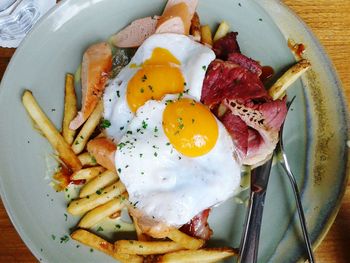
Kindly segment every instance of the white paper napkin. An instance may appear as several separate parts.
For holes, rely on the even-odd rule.
[[[42,15],[43,15],[51,8],[56,4],[56,0],[17,0],[6,9],[0,12],[0,46],[5,47],[17,47],[26,35]]]

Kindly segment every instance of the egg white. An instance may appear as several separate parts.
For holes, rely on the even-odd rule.
[[[233,195],[235,191],[239,186],[240,178],[240,165],[234,160],[234,146],[230,136],[222,124],[218,121],[219,136],[214,147],[209,153],[202,156],[193,158],[185,156],[178,152],[170,143],[162,128],[162,117],[166,104],[166,100],[177,98],[173,95],[168,95],[161,101],[150,100],[136,112],[136,116],[131,120],[125,134],[120,140],[115,157],[115,163],[121,180],[126,186],[130,201],[145,214],[169,225],[180,226],[186,223],[203,210],[221,203]]]
[[[106,130],[108,135],[119,141],[125,133],[126,127],[132,119],[134,115],[127,104],[126,95],[127,86],[129,81],[140,68],[130,67],[133,64],[140,65],[146,60],[150,58],[154,49],[158,47],[166,49],[181,62],[180,68],[186,83],[185,89],[188,89],[188,94],[198,101],[200,100],[202,87],[206,69],[211,62],[215,59],[215,54],[211,49],[197,42],[186,36],[177,34],[167,33],[163,34],[155,34],[150,37],[140,46],[128,65],[112,80],[108,83],[103,97],[104,103],[104,118],[111,122],[111,126]]]

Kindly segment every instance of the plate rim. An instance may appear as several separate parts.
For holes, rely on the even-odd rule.
[[[326,62],[329,66],[327,70],[336,82],[336,86],[340,96],[338,97],[341,101],[345,109],[342,118],[347,129],[346,134],[349,139],[349,135],[350,125],[348,105],[344,91],[343,85],[332,62],[321,43],[305,22],[289,7],[280,0],[252,0],[257,4],[263,8],[269,15],[274,22],[275,20],[261,3],[271,3],[279,5],[283,10],[293,16],[296,23],[307,31],[307,33],[317,48],[322,60]],[[344,165],[344,173],[345,171],[344,183],[340,192],[337,196],[336,206],[333,208],[326,221],[326,225],[322,229],[313,244],[314,250],[318,247],[329,231],[340,209],[350,176],[349,147],[346,147]],[[4,206],[13,226],[16,230],[20,237],[34,256],[39,260],[43,255],[34,246],[30,246],[30,239],[17,220],[9,206],[9,202],[5,193],[3,182],[0,176],[0,195]],[[25,44],[27,39],[38,26],[50,16],[69,2],[71,0],[63,0],[58,3],[50,10],[46,14],[40,18],[36,25],[32,28],[15,52],[4,73],[0,86],[0,96],[2,96],[4,85],[8,77],[8,73],[13,66],[15,59],[22,50]],[[281,30],[282,34],[284,35],[278,23],[275,23],[277,27]],[[299,261],[303,260],[301,257]]]

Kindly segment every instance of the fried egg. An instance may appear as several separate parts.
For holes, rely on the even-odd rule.
[[[196,215],[208,208],[219,204],[232,196],[239,185],[240,179],[240,166],[234,158],[234,146],[230,136],[224,127],[215,117],[207,107],[198,102],[193,97],[180,95],[167,95],[161,101],[153,100],[148,101],[137,109],[135,116],[130,122],[118,145],[115,157],[115,164],[121,180],[125,185],[129,195],[129,199],[132,204],[146,215],[156,220],[172,226],[180,226],[188,222]]]
[[[167,33],[165,34],[156,34],[151,36],[140,46],[128,65],[119,73],[117,77],[109,82],[106,88],[104,96],[104,118],[110,120],[111,126],[106,130],[108,135],[119,141],[125,133],[127,126],[134,116],[136,111],[149,100],[162,100],[166,94],[172,94],[185,93],[191,95],[195,100],[200,101],[202,86],[206,70],[211,61],[215,59],[215,54],[211,49],[197,42],[186,36],[177,34]]]

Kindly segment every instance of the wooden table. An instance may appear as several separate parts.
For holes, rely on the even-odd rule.
[[[348,101],[350,102],[350,0],[285,0],[284,2],[294,10],[310,27],[325,47],[335,66],[342,81]],[[340,211],[336,219],[334,224],[324,240],[316,251],[316,256],[317,262],[324,263],[343,263],[350,262],[350,182],[347,189]],[[0,262],[36,262],[36,260],[21,240],[12,225],[3,207],[2,203],[0,203]],[[0,80],[14,51],[13,49],[6,49],[0,48]]]

